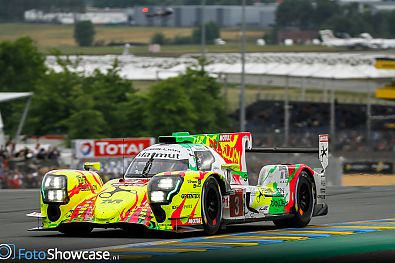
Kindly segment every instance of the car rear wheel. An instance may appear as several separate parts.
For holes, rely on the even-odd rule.
[[[211,235],[217,233],[220,228],[222,221],[222,199],[219,185],[217,181],[214,177],[209,177],[206,181],[203,187],[202,198],[202,210],[203,224],[204,230],[207,234]]]
[[[281,228],[288,227],[298,227],[298,228],[306,226],[311,220],[314,208],[315,201],[313,183],[306,172],[303,170],[299,176],[296,188],[295,199],[295,204],[293,208],[293,212],[294,216],[291,218],[275,220],[273,222],[276,226]]]

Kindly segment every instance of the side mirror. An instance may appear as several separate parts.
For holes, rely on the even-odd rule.
[[[87,171],[99,171],[101,167],[101,166],[100,162],[85,162],[84,165],[84,170]]]
[[[230,170],[238,172],[240,171],[240,165],[238,164],[232,163],[230,164],[225,164],[221,165],[221,169]]]

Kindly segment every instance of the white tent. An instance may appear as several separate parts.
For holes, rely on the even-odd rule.
[[[17,130],[16,136],[15,137],[17,141],[21,132],[28,112],[30,106],[31,98],[33,94],[32,92],[0,92],[0,103],[14,100],[24,98],[29,98],[27,102]],[[0,114],[0,145],[4,145],[4,131],[3,133],[4,124],[2,120],[1,113]]]
[[[29,92],[0,92],[0,103],[22,98],[29,97],[33,95],[33,93]]]

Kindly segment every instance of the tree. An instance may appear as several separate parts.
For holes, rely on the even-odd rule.
[[[0,92],[35,92],[41,79],[45,76],[46,68],[44,61],[44,56],[41,55],[31,39],[24,37],[11,42],[7,41],[0,43]],[[0,111],[4,120],[6,133],[11,134],[15,132],[22,114],[25,105],[25,101],[14,101],[0,104]]]
[[[278,8],[276,14],[276,22],[278,26],[283,27],[297,27],[301,29],[308,29],[312,26],[313,10],[312,2],[309,0],[285,0]]]
[[[68,135],[69,139],[78,138],[100,138],[104,136],[103,132],[107,124],[101,111],[99,111],[94,109],[95,105],[94,99],[80,90],[80,96],[77,97],[74,104],[74,108],[70,117],[64,120],[65,123],[68,129]]]
[[[228,119],[224,105],[225,105],[223,98],[221,96],[221,88],[216,79],[212,77],[205,71],[201,69],[197,70],[189,68],[186,73],[180,76],[183,86],[187,92],[194,109],[197,119],[194,124],[196,132],[200,133],[207,132],[215,132],[222,131],[228,127]],[[201,63],[205,63],[203,60]]]
[[[117,121],[111,125],[114,127],[114,133],[116,137],[133,137],[148,136],[152,136],[151,132],[148,128],[145,113],[147,108],[148,102],[148,96],[145,94],[134,93],[130,93],[127,101],[120,103],[116,111]]]
[[[395,38],[395,26],[394,28],[395,22],[395,11],[391,11],[388,16],[387,21],[387,25],[389,29],[389,32],[390,36]]]
[[[95,70],[92,75],[82,79],[82,84],[84,87],[84,92],[92,97],[96,103],[95,104],[95,109],[101,111],[108,124],[105,129],[105,134],[112,137],[117,137],[126,133],[123,133],[125,123],[120,122],[120,118],[123,118],[119,114],[123,115],[122,108],[122,103],[128,102],[132,99],[136,92],[132,84],[129,80],[122,79],[119,74],[119,64],[115,60],[112,66],[105,74],[98,70]]]
[[[88,20],[89,21],[80,21],[75,23],[74,28],[74,37],[79,46],[90,46],[94,43],[95,30],[94,26],[92,22]]]
[[[151,39],[150,43],[153,44],[157,44],[164,45],[166,41],[164,34],[160,32],[158,32],[154,34]]]
[[[369,32],[368,27],[362,17],[358,15],[354,15],[352,19],[348,17],[341,15],[336,15],[331,18],[325,23],[325,28],[327,28],[331,29],[335,32],[342,33],[347,33],[351,35],[356,35],[365,32]]]
[[[89,76],[85,76],[85,73],[76,71],[79,61],[74,62],[67,59],[58,59],[58,64],[62,67],[62,71],[57,72],[50,70],[39,86],[33,99],[31,112],[29,119],[30,134],[40,135],[51,134],[68,134],[69,139],[85,137],[97,138],[102,137],[115,137],[129,133],[124,129],[127,127],[126,118],[118,114],[123,114],[122,107],[128,102],[135,92],[130,81],[122,79],[119,75],[119,67],[117,62],[115,61],[112,67],[106,72],[95,71]]]
[[[339,5],[336,1],[326,0],[319,0],[315,2],[316,4],[312,16],[313,25],[315,28],[319,28],[324,22],[341,11],[341,9]]]
[[[72,71],[78,66],[78,62],[74,63],[68,60],[62,60],[58,59],[58,63],[62,68],[62,72],[56,72],[52,69],[48,71],[47,75],[41,81],[37,88],[33,97],[30,113],[27,122],[28,133],[40,136],[48,134],[68,134],[68,126],[65,120],[71,116],[74,102],[75,94],[77,94],[72,91],[80,89],[81,83],[81,75]]]
[[[23,92],[34,91],[38,81],[44,76],[46,69],[44,56],[40,54],[32,39],[25,37],[15,40],[14,42],[6,41],[0,43],[0,91],[25,91]]]
[[[202,133],[217,132],[227,130],[229,122],[224,106],[224,102],[220,94],[220,87],[215,78],[209,76],[207,72],[190,68],[185,74],[165,80],[151,87],[147,97],[147,107],[145,111],[145,118],[147,125],[147,129],[154,135],[169,134],[174,131],[189,131],[195,133]]]
[[[209,22],[205,24],[205,30],[206,42],[210,44],[214,43],[214,40],[220,37],[220,29],[216,23],[212,22]],[[192,35],[193,42],[199,44],[197,43],[201,43],[201,32],[202,28],[203,27],[199,26],[193,30]]]
[[[357,3],[353,3],[342,5],[335,1],[327,0],[285,0],[279,6],[276,12],[276,25],[273,29],[280,30],[285,27],[295,27],[302,30],[308,30],[331,29],[337,32],[341,32],[356,35],[366,31],[376,36],[388,36],[388,33],[392,27],[393,23],[389,22],[389,12],[379,12],[375,13],[371,10],[367,9],[361,11]]]
[[[162,81],[159,83],[151,87],[148,96],[149,100],[148,101],[144,119],[146,120],[147,126],[152,135],[159,136],[157,135],[169,134],[174,131],[194,131],[195,125],[194,125],[197,118],[196,112],[184,87],[181,82],[181,78],[177,77]]]

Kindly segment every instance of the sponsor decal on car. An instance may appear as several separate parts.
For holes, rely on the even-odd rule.
[[[229,208],[229,195],[224,196],[222,197],[222,201],[224,208]]]
[[[189,218],[188,221],[189,224],[201,224],[202,222],[202,218],[198,217],[200,218]]]
[[[200,198],[200,193],[187,193],[185,194],[181,194],[181,198],[183,199],[185,198],[189,199],[193,199]]]
[[[189,209],[193,208],[193,205],[191,204],[187,205],[185,205],[184,204],[183,209]],[[176,205],[175,205],[171,207],[173,208],[171,209],[176,209],[180,207]]]

